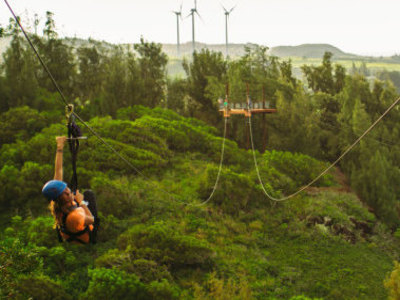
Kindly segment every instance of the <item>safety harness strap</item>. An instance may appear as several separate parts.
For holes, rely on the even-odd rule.
[[[75,122],[75,117],[73,113],[74,107],[72,104],[66,105],[66,113],[68,133],[68,141],[71,154],[72,162],[72,176],[70,184],[71,191],[75,194],[78,187],[78,181],[76,167],[77,158],[79,147],[79,142],[78,138],[82,136],[81,131],[77,124]]]

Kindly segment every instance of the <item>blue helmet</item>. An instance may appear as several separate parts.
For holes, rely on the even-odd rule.
[[[65,182],[57,180],[50,180],[43,186],[42,193],[48,200],[48,201],[55,200],[61,195],[67,186],[67,184]]]

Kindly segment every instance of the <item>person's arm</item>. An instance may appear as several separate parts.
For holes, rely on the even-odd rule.
[[[56,157],[55,160],[55,170],[54,179],[62,181],[63,179],[63,150],[66,139],[66,137],[64,136],[58,136],[60,137],[56,137],[57,147]]]
[[[76,190],[75,200],[78,202],[80,207],[82,207],[85,212],[85,225],[90,225],[94,223],[94,218],[92,214],[86,204],[83,203],[83,195],[79,193],[79,190]]]

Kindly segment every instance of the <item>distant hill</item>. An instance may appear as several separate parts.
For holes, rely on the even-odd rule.
[[[269,50],[269,54],[280,57],[292,57],[294,56],[308,58],[322,58],[325,52],[331,52],[336,59],[343,58],[358,58],[358,55],[346,53],[338,48],[328,44],[304,44],[296,46],[281,46],[273,47]]]
[[[324,53],[328,51],[333,54],[335,59],[361,59],[364,57],[353,54],[346,53],[338,48],[328,44],[302,44],[304,45],[292,46],[279,46],[270,48],[268,52],[271,55],[282,57],[291,57],[314,58],[322,58]],[[257,46],[256,44],[248,43],[244,44],[229,44],[229,53],[232,58],[239,57],[245,54],[245,47],[253,48]],[[207,49],[225,54],[226,49],[224,44],[208,44],[197,42],[196,45],[196,50]],[[87,40],[76,38],[65,38],[65,42],[75,48],[87,45],[89,44],[89,40]],[[176,44],[162,44],[163,51],[170,57],[177,57],[177,48]],[[187,42],[180,45],[180,56],[190,56],[192,52],[192,42]],[[0,55],[1,57],[10,43],[11,39],[10,37],[0,38]],[[107,48],[112,46],[111,44],[104,41],[95,41],[96,44],[100,44]],[[132,46],[132,44],[124,44],[124,46]]]
[[[346,53],[338,48],[328,44],[304,44],[296,46],[280,46],[269,48],[268,54],[280,57],[293,57],[316,58],[322,58],[325,52],[330,52],[334,55],[335,59],[346,58],[346,59],[353,58],[361,58],[358,55]],[[245,54],[245,47],[249,47],[252,48],[258,46],[255,44],[248,43],[246,44],[229,44],[229,55],[232,57],[239,57]],[[226,49],[224,44],[212,44],[196,43],[196,50],[207,49],[225,54]],[[163,51],[171,57],[177,57],[177,48],[176,44],[163,44]],[[182,56],[192,55],[192,42],[188,42],[180,45],[180,52]]]
[[[248,44],[229,44],[229,55],[233,57],[239,57],[245,54],[245,47],[255,47],[257,44],[246,43]],[[226,49],[225,44],[208,44],[196,42],[195,45],[195,49],[199,51],[202,49],[208,49],[212,51],[221,52],[225,55]],[[162,44],[163,50],[168,56],[173,57],[177,57],[177,44]],[[192,52],[192,42],[187,42],[180,45],[180,52],[181,56],[190,56]]]

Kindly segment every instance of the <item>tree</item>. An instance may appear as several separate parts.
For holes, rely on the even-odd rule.
[[[314,66],[307,66],[305,65],[301,67],[310,88],[315,92],[322,92],[327,93],[333,95],[339,93],[344,86],[345,70],[342,66],[336,64],[335,70],[335,74],[333,74],[333,69],[331,61],[332,53],[326,51],[323,57],[322,65],[316,67]]]
[[[161,44],[151,43],[145,41],[142,37],[140,40],[140,44],[135,44],[134,49],[139,53],[139,57],[138,61],[140,70],[140,75],[143,82],[143,95],[147,106],[154,107],[160,104],[161,100],[165,98],[165,93],[164,95],[166,81],[165,80],[165,71],[168,60],[167,55],[163,53]]]
[[[53,13],[47,11],[46,15],[47,19],[43,32],[44,36],[43,40],[35,35],[33,40],[37,47],[43,61],[49,70],[65,96],[73,97],[74,87],[74,79],[76,75],[76,69],[71,47],[64,44],[61,40],[57,38],[57,34],[55,30],[55,24],[53,18]],[[52,92],[58,92],[46,71],[40,66],[36,71],[36,76],[39,82],[40,86]]]
[[[189,96],[200,105],[201,112],[198,112],[196,116],[202,119],[209,120],[212,124],[216,124],[218,119],[218,114],[216,105],[217,99],[212,99],[207,95],[206,90],[209,83],[209,78],[212,77],[216,78],[219,82],[223,82],[227,71],[227,64],[221,52],[212,52],[207,49],[202,49],[201,52],[193,52],[193,59],[191,63],[185,60],[183,63],[183,67],[187,75],[188,89]]]
[[[3,65],[5,78],[4,82],[5,86],[3,91],[4,95],[1,107],[3,111],[7,110],[12,107],[21,106],[30,103],[35,97],[38,86],[34,73],[35,65],[32,54],[29,49],[27,49],[20,35],[20,30],[17,23],[14,19],[10,19],[10,23],[8,32],[12,37],[10,47],[5,51]]]
[[[105,82],[103,90],[103,97],[100,102],[100,113],[104,115],[108,115],[115,116],[117,110],[123,106],[122,103],[126,101],[127,74],[127,70],[125,64],[125,56],[123,50],[120,46],[116,46],[113,51],[111,55],[108,59],[105,67],[105,71],[107,75],[107,79]]]
[[[168,91],[167,98],[167,102],[166,107],[175,111],[182,114],[185,110],[185,104],[184,100],[187,92],[186,87],[187,87],[186,82],[184,79],[175,78],[173,79],[168,79],[167,82]]]
[[[105,65],[105,58],[103,54],[99,51],[95,44],[91,47],[82,47],[77,50],[78,60],[78,67],[79,71],[77,75],[76,89],[77,89],[75,93],[84,100],[93,99],[100,96],[101,90],[103,85],[106,78]]]
[[[37,110],[29,108],[28,106],[13,108],[6,112],[0,115],[0,128],[2,128],[0,135],[0,146],[4,144],[11,143],[15,142],[16,139],[28,140],[30,138],[35,134],[48,125],[44,116],[40,114]]]

